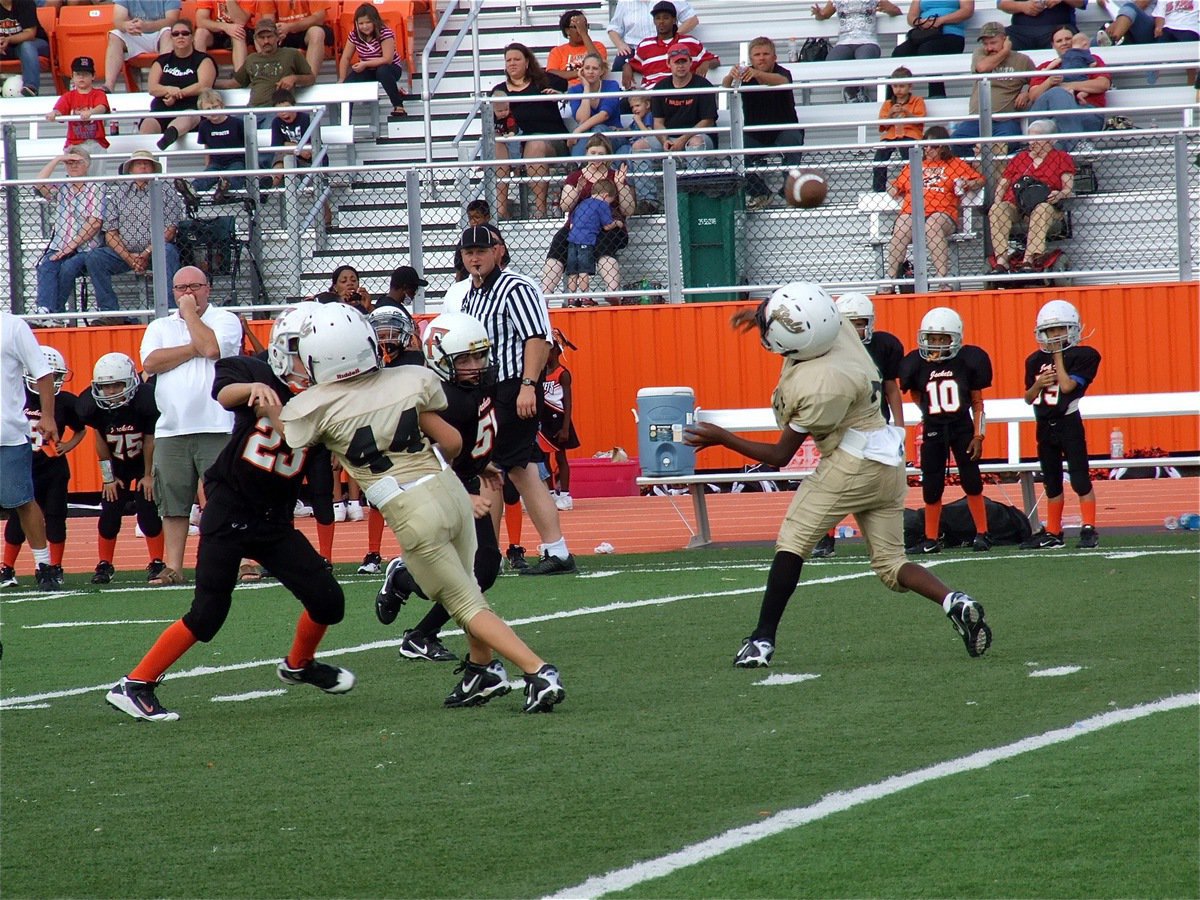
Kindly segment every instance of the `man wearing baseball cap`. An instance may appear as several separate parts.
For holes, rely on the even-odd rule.
[[[1003,26],[995,22],[987,22],[980,30],[978,39],[980,46],[973,52],[971,71],[980,74],[1033,72],[1037,67],[1026,54],[1014,50]],[[1026,109],[1030,104],[1030,80],[1019,76],[1008,78],[994,78],[987,81],[991,92],[992,113],[1007,113]],[[955,138],[975,138],[980,137],[979,114],[979,93],[981,81],[977,81],[970,99],[969,112],[973,118],[960,122],[951,134]],[[993,120],[991,133],[997,137],[1021,135],[1020,119]],[[971,156],[975,150],[970,143],[955,144],[954,153],[961,157]]]
[[[614,59],[611,68],[613,72],[621,72],[641,40],[656,35],[652,11],[653,0],[630,0],[616,3],[607,26],[607,31],[613,46],[617,49],[617,55]],[[699,18],[695,10],[687,0],[677,0],[674,4],[677,23],[677,33],[681,35],[691,33],[699,23]]]
[[[272,96],[278,87],[294,92],[297,88],[308,86],[315,82],[315,75],[304,54],[295,48],[281,46],[276,23],[271,17],[259,18],[253,34],[256,51],[248,55],[243,65],[236,70],[231,78],[219,79],[215,85],[219,88],[250,87],[249,105],[253,107],[267,107],[272,105]]]
[[[74,291],[75,281],[84,270],[88,251],[100,245],[103,204],[102,184],[84,182],[79,180],[89,175],[91,156],[83,145],[68,146],[62,155],[48,162],[37,175],[39,179],[50,179],[58,166],[62,164],[66,178],[55,184],[43,183],[35,189],[55,207],[53,232],[48,245],[37,263],[37,312],[42,314],[62,311]],[[43,319],[42,325],[54,324]]]
[[[420,287],[428,287],[428,281],[420,276],[412,266],[400,266],[392,271],[388,293],[377,301],[376,308],[383,306],[392,306],[403,307],[407,305],[411,305]]]
[[[685,47],[691,56],[691,71],[703,77],[720,59],[706,49],[694,36],[679,33],[676,6],[667,0],[660,0],[651,10],[656,31],[655,35],[644,39],[638,43],[628,65],[622,72],[623,87],[627,90],[633,87],[635,72],[642,77],[641,89],[651,89],[672,74],[667,52],[676,47]]]

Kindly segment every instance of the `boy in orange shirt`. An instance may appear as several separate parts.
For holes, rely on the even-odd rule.
[[[892,97],[882,104],[878,116],[879,120],[924,118],[926,114],[925,99],[912,93],[910,81],[893,81],[890,86]],[[895,147],[880,147],[875,151],[874,162],[879,163],[888,161],[895,152],[903,161],[907,142],[921,139],[925,128],[920,122],[879,126],[880,140],[899,145]],[[886,164],[873,169],[873,189],[877,194],[886,191],[888,170]],[[890,77],[894,79],[912,79],[912,71],[902,66],[893,71]]]

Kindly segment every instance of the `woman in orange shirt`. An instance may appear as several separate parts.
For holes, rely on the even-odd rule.
[[[944,145],[928,144],[923,147],[922,173],[926,244],[937,276],[944,278],[949,275],[949,253],[948,238],[959,226],[962,194],[982,187],[985,179],[978,171],[953,154],[951,148]],[[907,249],[912,241],[912,207],[910,166],[905,166],[900,175],[888,188],[888,193],[903,201],[900,213],[897,217],[887,254],[887,277],[897,277]],[[948,130],[941,126],[932,126],[925,131],[925,140],[949,140]],[[950,289],[944,283],[941,289]]]

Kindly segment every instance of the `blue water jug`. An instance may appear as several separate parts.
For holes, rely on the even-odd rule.
[[[637,398],[638,444],[642,475],[649,477],[695,474],[695,450],[683,443],[683,428],[695,421],[695,404],[694,391],[689,387],[652,387],[638,390]]]

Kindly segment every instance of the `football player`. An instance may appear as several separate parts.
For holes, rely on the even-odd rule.
[[[486,594],[495,582],[500,570],[501,555],[488,501],[480,496],[481,478],[498,481],[500,474],[490,463],[496,428],[494,407],[495,369],[490,364],[490,340],[481,322],[463,313],[443,313],[427,324],[422,341],[423,356],[434,373],[442,380],[448,406],[437,414],[460,433],[463,447],[450,464],[471,497],[477,543],[473,571],[480,590]],[[416,627],[405,632],[398,652],[407,658],[443,661],[456,659],[438,640],[438,632],[450,619],[450,614],[437,603]],[[379,621],[390,625],[401,606],[413,592],[428,600],[401,559],[390,562],[385,583],[377,598],[376,608]]]
[[[92,427],[102,477],[101,512],[98,520],[99,560],[91,580],[92,584],[109,584],[115,572],[114,561],[116,544],[122,525],[123,512],[131,501],[135,504],[137,522],[145,539],[149,555],[148,580],[157,577],[164,568],[162,522],[154,502],[152,473],[155,425],[160,414],[155,401],[153,381],[142,383],[132,359],[123,353],[113,352],[100,356],[93,369],[93,379],[89,390],[81,393],[76,405],[81,424]]]
[[[1034,407],[1038,457],[1043,476],[1048,509],[1046,526],[1021,545],[1022,549],[1046,549],[1063,547],[1062,522],[1064,503],[1063,478],[1063,458],[1069,463],[1071,487],[1079,497],[1082,526],[1077,546],[1081,549],[1095,549],[1100,542],[1096,528],[1096,500],[1090,476],[1085,432],[1079,410],[1079,401],[1096,377],[1101,360],[1099,352],[1092,347],[1080,346],[1082,327],[1078,310],[1066,300],[1054,299],[1045,304],[1036,316],[1035,337],[1039,348],[1025,360],[1025,401]]]
[[[903,344],[898,338],[888,332],[875,330],[875,314],[873,302],[865,293],[851,292],[840,296],[836,302],[840,314],[853,325],[877,368],[882,382],[881,411],[885,421],[904,428],[903,401],[898,382],[900,364],[904,356]],[[826,558],[834,556],[836,543],[836,525],[818,543],[812,553],[812,558]]]
[[[982,391],[992,384],[992,365],[987,352],[976,346],[963,344],[963,320],[954,310],[938,306],[924,315],[918,331],[918,348],[905,356],[900,369],[900,385],[922,412],[923,439],[920,451],[923,499],[925,506],[925,537],[908,553],[929,554],[941,552],[940,521],[947,466],[952,453],[976,530],[973,551],[988,552],[993,544],[988,531],[982,479],[979,467],[986,427]]]
[[[900,592],[911,590],[939,604],[964,640],[968,654],[975,658],[987,651],[992,639],[982,606],[964,593],[951,590],[928,570],[905,559],[903,544],[903,504],[907,489],[903,429],[885,424],[880,409],[879,373],[852,326],[842,318],[831,296],[819,285],[799,282],[783,286],[755,309],[736,313],[732,324],[744,331],[757,326],[763,346],[786,359],[771,402],[782,434],[775,445],[748,440],[708,422],[685,427],[684,440],[697,449],[719,444],[765,464],[785,466],[810,434],[822,455],[817,470],[803,481],[789,507],[779,534],[757,625],[735,654],[734,665],[743,669],[769,666],[775,650],[777,629],[787,604],[797,586],[804,561],[829,526],[852,514],[865,538],[873,571],[889,589]]]
[[[73,434],[56,444],[46,443],[37,427],[42,415],[40,398],[35,381],[27,372],[25,379],[26,394],[24,411],[34,452],[32,472],[35,499],[45,517],[47,542],[50,555],[50,574],[55,588],[64,585],[63,559],[67,532],[68,493],[70,469],[66,454],[75,448],[84,437],[85,431],[77,416],[75,394],[62,390],[62,385],[72,377],[62,353],[51,347],[41,347],[42,353],[53,372],[55,393],[54,415],[59,435],[65,437],[68,428]],[[14,515],[7,520],[4,530],[4,548],[3,563],[0,567],[0,587],[16,586],[15,565],[26,536],[18,518]]]
[[[475,509],[460,479],[442,460],[457,458],[464,445],[460,432],[437,414],[448,406],[441,380],[430,369],[405,366],[388,370],[379,366],[377,339],[367,319],[348,305],[325,305],[312,312],[302,325],[297,351],[314,386],[291,402],[281,414],[287,440],[297,448],[326,443],[384,517],[404,551],[404,563],[431,598],[445,607],[468,635],[469,657],[458,670],[466,673],[446,701],[446,706],[475,706],[511,691],[504,665],[492,656],[494,650],[520,667],[525,674],[524,713],[548,712],[565,697],[558,670],[535,654],[489,606],[472,572],[477,546],[473,520]]]
[[[279,414],[308,383],[295,357],[297,330],[311,304],[301,304],[283,311],[273,325],[267,363],[253,357],[225,357],[217,361],[212,394],[222,406],[236,413],[233,434],[213,466],[205,473],[206,502],[201,519],[194,599],[188,613],[168,627],[137,666],[106,694],[107,703],[135,718],[153,721],[175,721],[179,715],[162,707],[155,692],[165,672],[198,641],[211,642],[226,620],[243,557],[259,562],[303,603],[291,650],[277,666],[278,677],[288,685],[308,684],[335,695],[351,691],[357,679],[349,670],[315,661],[316,650],[328,627],[343,620],[344,592],[308,539],[295,528],[293,518],[299,483],[307,451],[285,444]]]

